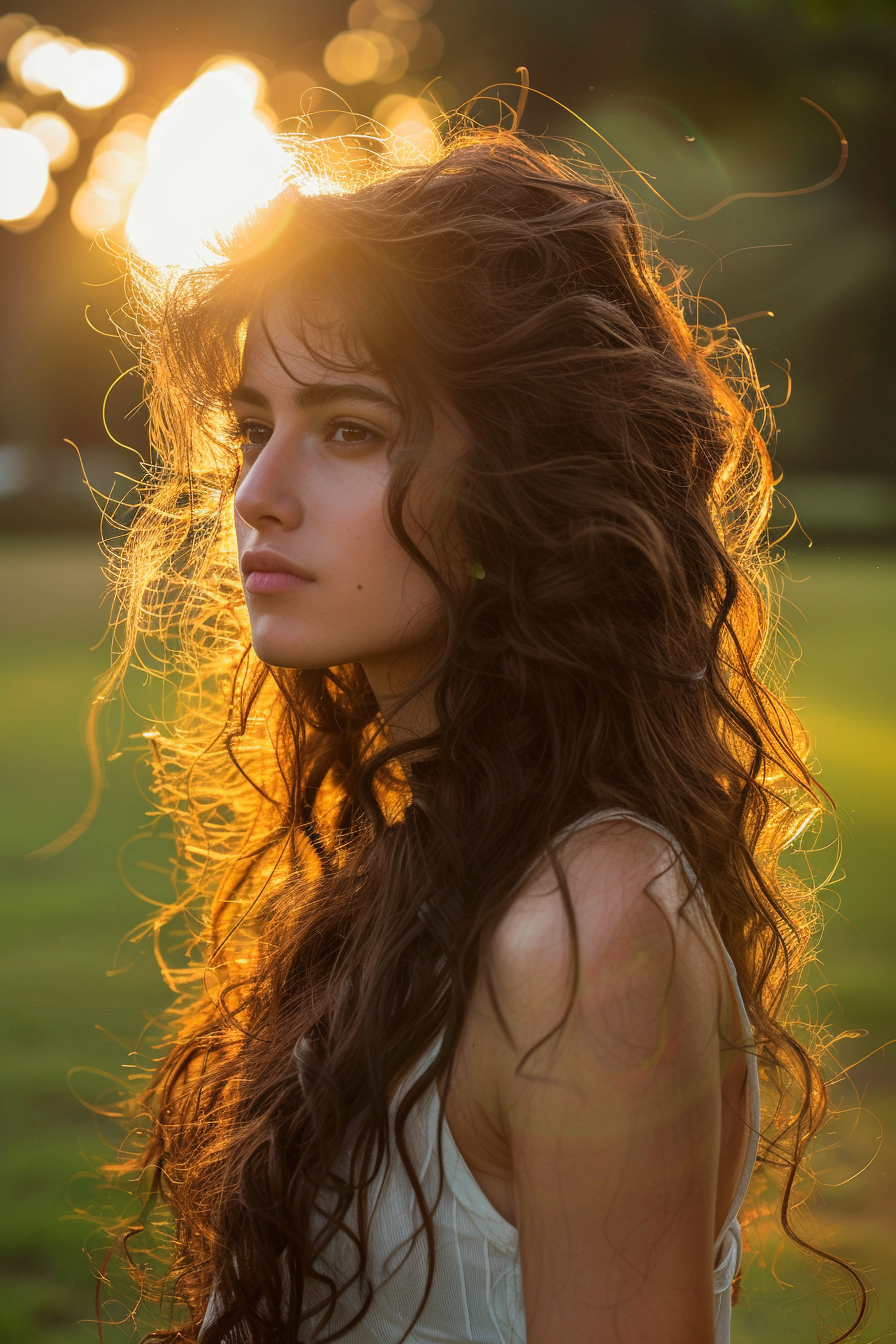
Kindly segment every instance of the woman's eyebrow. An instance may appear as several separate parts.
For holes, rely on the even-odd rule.
[[[265,394],[241,383],[230,391],[229,396],[230,403],[238,401],[263,408],[268,408],[270,404],[269,400]]]
[[[397,403],[385,393],[363,384],[353,383],[322,383],[298,386],[292,397],[301,410],[328,404],[338,400],[347,400],[375,405],[395,413],[399,411]],[[262,392],[240,383],[231,393],[231,400],[264,408],[270,408],[269,398]]]

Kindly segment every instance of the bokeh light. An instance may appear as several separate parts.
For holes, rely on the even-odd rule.
[[[408,69],[417,70],[426,69],[437,63],[443,55],[444,41],[441,32],[432,21],[420,17],[430,8],[430,0],[413,3],[409,0],[354,0],[348,11],[348,31],[360,34],[380,33],[392,43],[394,62],[368,77],[385,83],[400,79]],[[331,61],[336,69],[327,68],[332,77],[342,83],[360,83],[360,78],[345,78],[342,72],[352,75],[351,52],[359,46],[345,42],[346,34],[340,34]]]
[[[113,129],[96,144],[86,180],[75,195],[71,209],[73,222],[82,234],[92,239],[101,231],[121,242],[124,238],[123,227],[135,189],[145,173],[148,161],[147,140],[152,127],[152,119],[145,114],[133,113],[119,118]]]
[[[6,63],[9,74],[17,83],[23,83],[23,66],[28,57],[42,45],[55,41],[63,35],[55,28],[36,25],[27,28],[12,42],[6,55]]]
[[[158,267],[195,267],[220,260],[214,247],[216,235],[228,233],[251,210],[271,199],[281,188],[289,160],[255,105],[263,86],[260,82],[253,88],[241,67],[247,63],[227,61],[205,71],[156,118],[147,142],[148,168],[134,195],[126,225],[126,238],[136,252]]]
[[[123,221],[123,200],[111,184],[89,180],[79,187],[72,202],[71,216],[75,225],[84,236],[93,239],[101,232],[111,231]]]
[[[143,166],[135,156],[120,148],[110,147],[95,155],[91,163],[89,180],[102,180],[115,185],[122,196],[135,187],[143,175]]]
[[[418,69],[421,65],[421,40],[424,36],[424,26],[420,23],[419,10],[402,0],[359,0],[355,0],[348,12],[349,29],[365,28],[382,33],[407,53],[407,61],[403,64],[402,74],[410,63]],[[426,54],[422,64],[432,63]],[[432,24],[428,23],[428,28],[434,28]],[[421,10],[429,7],[423,4]]]
[[[80,145],[79,137],[69,122],[60,114],[47,111],[33,113],[22,122],[21,129],[37,138],[44,146],[48,154],[50,170],[61,171],[71,166],[77,158]]]
[[[0,126],[15,129],[20,129],[27,117],[27,113],[15,103],[5,100],[0,100]]]
[[[46,148],[36,137],[21,130],[0,127],[0,219],[3,223],[25,219],[37,210],[45,195],[49,181],[49,158]]]
[[[37,26],[37,22],[30,14],[12,12],[5,14],[0,18],[0,61],[6,61],[10,49],[23,33],[29,29]]]
[[[19,80],[30,92],[41,95],[61,90],[67,67],[79,44],[72,39],[63,37],[56,37],[46,41],[42,41],[30,47],[20,61]]]
[[[3,221],[4,227],[9,231],[15,233],[27,233],[40,226],[56,206],[58,199],[58,190],[51,176],[48,181],[43,195],[37,205],[28,215],[12,220]]]
[[[399,41],[376,29],[350,29],[339,33],[327,44],[323,57],[325,69],[332,79],[344,85],[354,85],[370,81],[389,82],[401,78],[408,68],[408,51]]]
[[[41,96],[60,91],[69,104],[84,111],[104,107],[117,100],[128,88],[132,73],[130,62],[120,53],[101,46],[86,45],[52,27],[33,26],[23,30],[11,45],[6,59],[10,75],[29,92]]]
[[[99,47],[81,47],[71,53],[63,69],[60,89],[64,97],[72,106],[82,109],[93,109],[106,106],[117,100],[126,90],[130,81],[131,70],[128,62],[119,53]]]
[[[433,123],[439,113],[435,105],[427,100],[414,98],[399,94],[391,94],[380,100],[374,110],[374,120],[379,123],[390,133],[386,139],[386,151],[393,160],[402,164],[431,162],[438,156],[441,141]]]

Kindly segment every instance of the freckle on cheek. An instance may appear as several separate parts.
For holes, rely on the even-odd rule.
[[[357,586],[357,589],[360,590],[362,589],[362,584],[359,583]]]

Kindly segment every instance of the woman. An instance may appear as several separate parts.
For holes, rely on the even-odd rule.
[[[581,174],[510,132],[465,131],[431,164],[396,168],[371,158],[325,180],[299,145],[296,182],[229,247],[224,262],[159,291],[137,277],[136,299],[157,457],[120,560],[128,617],[121,666],[144,638],[162,635],[165,679],[181,678],[170,729],[152,734],[160,812],[176,819],[181,909],[194,910],[190,957],[170,976],[182,993],[169,1050],[142,1097],[153,1121],[142,1160],[175,1220],[170,1270],[183,1320],[152,1338],[173,1341],[386,1341],[705,1344],[726,1339],[741,1247],[737,1220],[761,1126],[757,1058],[794,1100],[766,1118],[766,1157],[793,1172],[822,1111],[818,1069],[782,1017],[811,925],[812,901],[778,863],[814,808],[798,721],[759,676],[769,662],[762,562],[773,475],[759,424],[764,404],[744,348],[688,326],[676,283],[665,284],[626,198],[603,173]]]

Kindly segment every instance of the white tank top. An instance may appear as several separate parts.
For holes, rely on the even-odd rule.
[[[434,1081],[409,1115],[405,1129],[407,1144],[429,1208],[433,1211],[435,1246],[434,1278],[426,1306],[407,1339],[409,1344],[525,1344],[526,1331],[517,1230],[493,1208],[458,1150],[446,1121],[442,1120],[441,1137],[444,1183],[439,1197],[439,1096]],[[421,1220],[414,1193],[393,1142],[386,1162],[368,1190],[368,1274],[375,1291],[371,1307],[361,1322],[342,1338],[348,1344],[399,1344],[422,1298],[427,1272],[426,1235],[410,1236]],[[729,1213],[714,1246],[715,1344],[730,1344],[731,1289],[742,1257],[738,1216],[755,1162],[760,1124],[759,1080],[750,1024],[730,956],[716,937],[737,1002],[747,1065],[749,1142],[748,1149]],[[349,1280],[357,1264],[355,1247],[344,1232],[335,1238],[320,1262],[340,1284]],[[660,826],[633,814],[615,811],[588,815],[559,835],[555,844],[577,829],[599,819],[626,818],[662,835],[680,855],[679,847]],[[326,1338],[351,1319],[363,1299],[351,1288],[342,1295],[322,1336]],[[399,1085],[389,1110],[393,1116],[399,1100],[435,1057],[441,1043],[438,1039]],[[307,1283],[304,1309],[318,1301],[314,1283]],[[301,1341],[313,1339],[311,1320],[302,1329]]]

